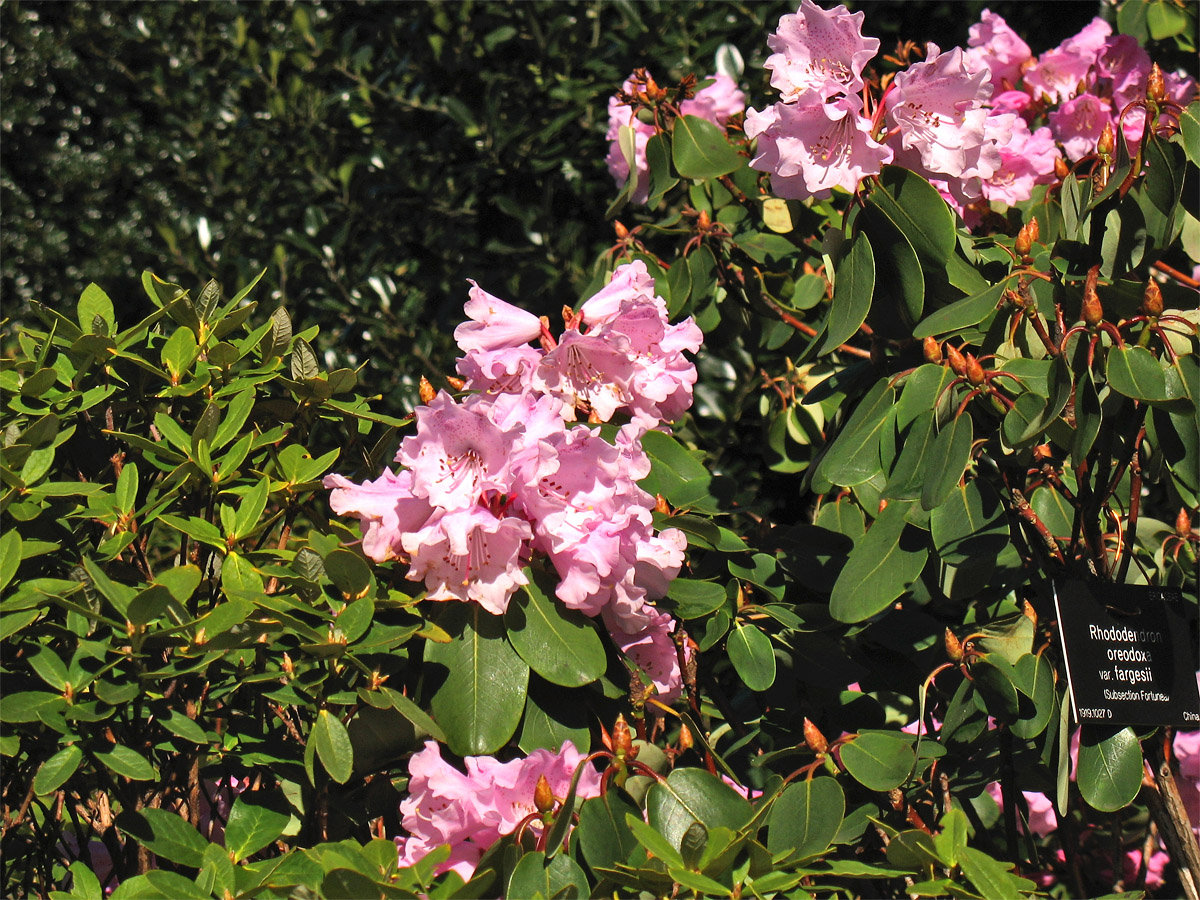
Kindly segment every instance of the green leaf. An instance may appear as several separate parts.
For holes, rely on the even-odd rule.
[[[593,682],[604,673],[607,662],[602,641],[588,618],[578,611],[568,609],[548,596],[535,573],[525,569],[530,581],[512,597],[504,617],[509,640],[525,662],[537,673],[552,683],[568,687],[578,687]]]
[[[236,861],[245,859],[266,847],[281,836],[291,816],[290,809],[279,793],[258,791],[243,793],[236,798],[230,812],[226,827],[225,844],[231,858]]]
[[[875,282],[875,263],[871,243],[864,232],[853,238],[835,269],[836,275],[833,298],[823,340],[817,354],[822,355],[836,349],[857,333],[870,311]]]
[[[739,621],[727,637],[727,652],[736,672],[748,689],[756,691],[766,691],[774,683],[776,675],[776,662],[770,638],[760,628]]]
[[[970,415],[965,414],[957,417],[940,432],[931,450],[931,463],[925,473],[925,481],[922,486],[921,497],[922,509],[933,510],[944,503],[958,484],[969,461],[973,438],[973,423]]]
[[[877,383],[860,402],[851,417],[818,464],[818,474],[813,477],[821,477],[839,486],[852,487],[867,481],[880,470],[879,445],[881,435],[890,421],[895,405],[895,392],[885,379]]]
[[[193,868],[199,868],[203,863],[204,854],[208,843],[190,823],[172,811],[156,808],[145,808],[135,815],[142,820],[132,829],[122,829],[158,856],[169,861]]]
[[[618,863],[624,863],[638,844],[626,824],[626,815],[640,816],[640,810],[627,801],[618,791],[609,790],[606,795],[587,800],[580,808],[576,833],[584,858],[593,871],[602,868],[610,868]]]
[[[626,824],[639,844],[655,857],[661,860],[668,865],[682,866],[682,859],[678,851],[667,838],[642,820],[641,816],[631,813],[627,813],[625,819]]]
[[[55,791],[65,783],[74,773],[82,760],[82,752],[78,745],[72,744],[59,751],[42,763],[34,779],[33,786],[35,792],[39,795],[45,795]]]
[[[314,742],[317,755],[325,769],[336,782],[343,784],[348,781],[353,771],[353,748],[346,727],[337,717],[323,709],[319,711],[309,739]]]
[[[672,771],[665,782],[656,782],[647,793],[646,804],[649,825],[669,841],[671,848],[678,848],[689,827],[695,822],[700,822],[710,830],[721,827],[737,832],[751,819],[752,811],[749,803],[730,787],[715,776],[700,768],[678,768]]]
[[[203,728],[179,710],[173,710],[170,715],[160,721],[163,727],[172,733],[195,744],[204,745],[208,744],[208,738]]]
[[[176,873],[162,870],[153,870],[142,875],[135,876],[121,883],[110,896],[109,900],[175,900],[211,900],[211,892],[202,890],[193,880]]]
[[[925,318],[914,328],[913,336],[919,339],[929,336],[949,334],[977,325],[997,309],[1008,283],[1005,279],[981,292],[954,302],[935,311]]]
[[[1190,162],[1196,166],[1200,166],[1200,101],[1194,101],[1181,113],[1179,121],[1180,128],[1179,139]],[[1125,4],[1132,7],[1138,4]]]
[[[77,317],[81,330],[85,333],[95,333],[94,324],[97,317],[107,326],[107,334],[113,334],[116,329],[114,306],[111,300],[104,290],[94,283],[90,283],[81,294],[77,307]]]
[[[685,578],[677,578],[671,583],[667,596],[676,604],[674,613],[684,620],[698,618],[710,613],[724,604],[726,597],[725,587],[719,583]]]
[[[1034,882],[1019,877],[1009,872],[1010,865],[996,860],[976,848],[967,846],[962,848],[959,862],[965,875],[987,900],[1005,900],[1036,889]]]
[[[48,647],[44,647],[37,653],[27,658],[29,664],[43,681],[52,687],[60,691],[64,691],[68,681],[68,674],[66,664],[62,661],[54,650]]]
[[[70,897],[80,900],[103,900],[104,896],[103,890],[96,876],[88,869],[83,861],[76,861],[70,865],[69,870],[72,877]]]
[[[1035,711],[1031,717],[1019,719],[1011,724],[1011,729],[1016,736],[1025,739],[1031,739],[1039,735],[1046,729],[1055,710],[1055,680],[1053,667],[1045,655],[1026,654],[1017,661],[1016,668],[1019,689],[1033,701]]]
[[[560,898],[566,900],[589,897],[590,890],[586,876],[582,869],[567,854],[558,854],[548,860],[543,852],[526,852],[520,859],[510,877],[505,896],[516,898]]]
[[[449,643],[426,643],[424,663],[442,667],[448,675],[433,695],[431,706],[433,716],[445,733],[451,750],[461,756],[490,754],[500,748],[515,732],[525,703],[529,674],[528,666],[506,639],[502,620],[473,603],[450,605],[437,623],[453,637]]]
[[[1133,728],[1127,727],[1115,730],[1101,726],[1082,726],[1076,777],[1083,799],[1093,808],[1102,812],[1113,812],[1127,807],[1137,794],[1141,784],[1143,765],[1141,749]]]
[[[794,860],[803,860],[822,854],[831,844],[841,825],[845,811],[845,796],[837,780],[829,776],[790,783],[776,801],[770,812],[766,844],[773,857],[787,852]]]
[[[698,872],[691,871],[687,868],[677,867],[668,867],[668,874],[680,885],[692,891],[723,897],[733,896],[731,888]]]
[[[685,115],[676,119],[672,134],[672,155],[676,170],[682,177],[690,179],[708,179],[728,174],[739,168],[746,161],[728,142],[724,130],[709,121],[695,116]]]
[[[972,559],[994,558],[1009,543],[1009,532],[1001,499],[988,482],[981,478],[972,478],[952,491],[948,500],[931,513],[930,526],[935,548],[942,560],[952,565],[960,565]]]
[[[871,790],[885,792],[897,787],[904,783],[908,776],[915,758],[910,741],[904,737],[878,733],[861,734],[841,747],[840,759],[852,777]]]
[[[1120,393],[1135,400],[1150,401],[1164,401],[1170,399],[1167,390],[1165,369],[1149,350],[1139,346],[1122,348],[1114,347],[1108,350],[1106,376],[1109,386]]]
[[[922,572],[927,556],[926,540],[922,532],[906,523],[907,503],[896,502],[888,505],[861,539],[857,541],[833,588],[830,600],[830,614],[839,621],[850,623],[863,621],[878,613],[903,594]]]
[[[381,691],[394,709],[402,715],[420,731],[426,733],[441,743],[447,743],[447,739],[441,728],[412,700],[394,689],[383,687]]]
[[[884,497],[891,499],[915,499],[921,495],[930,468],[939,468],[945,459],[934,454],[934,447],[937,443],[936,416],[934,410],[930,409],[920,414],[908,431],[902,449],[889,477]]]
[[[22,539],[19,531],[14,528],[8,528],[0,537],[0,590],[7,586],[17,571],[22,558]]]
[[[150,781],[157,778],[157,774],[154,768],[146,758],[136,751],[123,745],[115,745],[111,751],[103,753],[97,753],[96,758],[109,769],[115,773],[134,780]]]
[[[671,171],[671,152],[669,139],[664,134],[654,134],[648,141],[646,147],[646,158],[649,175],[649,185],[647,207],[654,210],[661,202],[663,198],[679,181]]]
[[[903,167],[889,165],[883,167],[878,178],[879,188],[868,195],[867,203],[877,208],[910,243],[927,271],[937,271],[944,269],[954,250],[956,237],[953,214],[937,190],[919,175]]]
[[[269,480],[264,476],[247,492],[242,495],[236,518],[235,532],[232,536],[237,539],[242,539],[250,535],[257,526],[264,510],[269,496]]]
[[[1189,19],[1186,12],[1172,3],[1159,1],[1146,4],[1146,24],[1151,40],[1160,41],[1185,33],[1189,26]]]

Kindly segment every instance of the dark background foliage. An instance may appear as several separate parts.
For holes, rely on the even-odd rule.
[[[660,78],[712,71],[717,46],[731,42],[746,58],[745,84],[760,104],[769,98],[766,35],[794,3],[669,3],[9,3],[0,8],[2,160],[0,186],[4,315],[21,319],[21,304],[32,299],[67,309],[89,281],[104,284],[118,305],[144,303],[137,281],[143,268],[192,287],[214,276],[231,289],[265,267],[272,296],[304,324],[320,324],[330,364],[369,364],[367,377],[394,411],[412,406],[418,376],[445,368],[453,354],[448,331],[459,318],[468,277],[498,295],[549,314],[578,298],[594,258],[613,238],[603,214],[616,191],[604,167],[607,98],[636,65],[650,66]],[[899,37],[962,45],[984,2],[863,3],[866,29],[888,51]],[[1097,10],[1095,3],[990,3],[1043,50],[1077,31]]]

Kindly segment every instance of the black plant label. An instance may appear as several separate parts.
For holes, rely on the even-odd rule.
[[[1200,692],[1197,685],[1197,606],[1175,589],[1072,580],[1055,582],[1055,599],[1074,716],[1077,722],[1200,728]]]

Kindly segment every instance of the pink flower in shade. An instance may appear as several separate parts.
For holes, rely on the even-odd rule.
[[[1054,811],[1053,802],[1044,794],[1040,792],[1023,791],[1022,793],[1028,807],[1028,825],[1029,831],[1038,836],[1045,837],[1054,833],[1058,827],[1057,819]],[[1003,805],[1003,794],[1001,786],[997,781],[987,785],[987,791],[998,805]],[[1025,823],[1018,820],[1018,827],[1024,832]]]
[[[1114,106],[1114,113],[1119,114],[1128,103],[1135,100],[1144,99],[1146,87],[1152,63],[1149,55],[1131,35],[1114,35],[1107,39],[1097,58],[1097,69],[1100,75],[1110,80]]]
[[[654,698],[664,704],[670,705],[680,696],[682,689],[682,678],[677,648],[671,636],[675,628],[675,622],[670,616],[654,611],[645,627],[633,633],[628,633],[622,629],[622,624],[610,614],[603,615],[616,648],[648,677],[654,688]]]
[[[723,74],[714,74],[704,80],[711,82],[702,88],[690,99],[683,101],[680,105],[681,114],[694,116],[705,119],[721,127],[725,125],[731,117],[745,110],[745,95],[730,76]]]
[[[878,173],[883,165],[892,161],[893,150],[871,138],[871,122],[860,114],[860,104],[851,97],[828,103],[816,98],[798,103],[778,103],[761,112],[748,110],[746,122],[746,136],[758,139],[758,154],[751,162],[752,168],[771,173],[772,190],[778,196],[791,199],[824,198],[830,196],[835,186],[853,192],[863,177]]]
[[[645,204],[649,193],[649,174],[646,152],[648,141],[655,133],[655,126],[638,119],[632,107],[622,103],[615,94],[608,101],[609,122],[606,138],[610,143],[606,162],[610,173],[618,186],[624,186],[630,174],[629,163],[620,146],[619,136],[622,126],[632,127],[634,134],[634,167],[637,174],[637,185],[631,201],[636,204]],[[745,109],[745,97],[731,77],[723,74],[709,76],[710,84],[696,92],[695,96],[680,103],[680,114],[701,117],[723,128],[730,117]],[[633,89],[632,79],[626,79],[622,90],[627,93]]]
[[[991,105],[993,113],[1013,113],[1026,117],[1026,111],[1033,102],[1033,98],[1023,91],[1011,90],[993,96]]]
[[[1179,765],[1180,775],[1179,791],[1194,831],[1200,839],[1200,731],[1180,731],[1176,732],[1174,748]]]
[[[406,837],[396,838],[401,866],[411,866],[439,845],[450,844],[450,858],[439,866],[438,873],[452,870],[468,881],[484,851],[502,836],[511,833],[527,815],[534,812],[533,796],[539,775],[545,776],[555,797],[561,800],[569,788],[570,782],[584,755],[566,741],[558,754],[539,749],[523,759],[500,763],[489,757],[465,757],[466,774],[442,760],[438,743],[430,741],[409,760],[410,779],[407,798],[399,805]],[[591,766],[585,766],[575,793],[580,800],[598,796],[600,776]]]
[[[1066,40],[1056,48],[1040,55],[1035,62],[1024,74],[1024,81],[1027,89],[1036,96],[1044,94],[1053,102],[1062,102],[1071,98],[1078,92],[1079,84],[1090,76],[1098,55],[1111,32],[1111,27],[1101,19],[1096,18],[1078,34]]]
[[[343,476],[335,474],[324,476],[323,487],[331,490],[330,505],[334,512],[340,515],[355,514],[359,516],[363,537],[363,549],[365,554],[379,563],[402,555],[401,537],[406,532],[415,532],[422,527],[434,510],[426,500],[412,494],[412,473],[404,470],[398,474],[386,469],[378,479],[357,485]]]
[[[1055,137],[1063,146],[1068,159],[1073,163],[1096,150],[1097,141],[1111,117],[1111,108],[1108,101],[1087,92],[1063,104],[1049,114],[1049,125]]]
[[[888,120],[899,132],[902,148],[919,152],[923,167],[932,172],[958,178],[973,164],[969,152],[985,142],[988,112],[982,104],[991,97],[992,90],[985,71],[973,72],[967,67],[960,48],[941,54],[935,44],[928,44],[928,60],[913,65],[895,77],[895,90],[888,96]]]
[[[426,498],[433,505],[449,509],[474,505],[485,490],[507,491],[509,484],[509,465],[514,435],[499,428],[482,412],[466,404],[457,403],[448,393],[440,392],[428,406],[419,407],[416,414],[417,434],[404,439],[395,459],[413,471],[412,491],[418,496]]]
[[[1145,888],[1152,889],[1161,887],[1164,881],[1163,876],[1170,859],[1169,855],[1162,849],[1156,849],[1149,858],[1144,883]],[[1134,849],[1126,852],[1124,858],[1123,877],[1127,884],[1132,885],[1135,881],[1142,864],[1143,855],[1141,849]]]
[[[491,613],[502,614],[517,586],[529,583],[521,568],[522,549],[532,535],[531,525],[523,519],[512,516],[498,517],[482,505],[435,514],[421,530],[402,535],[403,549],[412,556],[407,579],[418,581],[424,579],[430,600],[475,601]]]
[[[980,22],[970,27],[968,43],[969,48],[965,53],[967,64],[974,72],[986,67],[990,72],[990,82],[997,91],[1003,90],[1004,85],[1013,86],[1020,80],[1022,67],[1032,56],[1029,46],[1010,28],[1002,17],[986,9],[982,12]]]
[[[862,70],[877,53],[881,42],[875,38],[864,38],[861,31],[864,15],[861,11],[851,15],[843,5],[826,11],[810,0],[802,0],[798,13],[781,17],[776,33],[768,36],[768,45],[773,52],[764,65],[773,72],[770,84],[780,91],[783,102],[795,101],[810,93],[820,100],[827,100],[839,95],[856,93],[863,87]]]
[[[1032,134],[1023,120],[1018,118],[1012,123],[1010,140],[998,146],[1002,164],[991,176],[982,182],[983,197],[1010,205],[1029,199],[1036,184],[1054,181],[1054,163],[1061,155],[1048,128],[1042,127]]]

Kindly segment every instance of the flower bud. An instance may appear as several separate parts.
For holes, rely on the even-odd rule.
[[[966,363],[961,353],[953,346],[947,343],[945,349],[951,370],[957,375],[962,376],[966,374]]]
[[[1041,444],[1034,447],[1032,451],[1033,458],[1039,462],[1044,462],[1050,460],[1053,454],[1049,444]]]
[[[708,231],[711,227],[711,219],[707,211],[701,210],[698,215],[697,220],[697,229],[700,231]]]
[[[1019,293],[1010,289],[1006,289],[1002,295],[1002,301],[1018,309],[1024,308],[1025,302]]]
[[[1057,179],[1062,180],[1066,178],[1070,173],[1070,168],[1067,162],[1061,157],[1055,157],[1054,162],[1054,172]]]
[[[554,803],[554,799],[551,787],[545,775],[541,774],[538,778],[534,791],[534,805],[538,812],[543,815],[549,813],[553,809]]]
[[[1015,240],[1014,249],[1017,255],[1023,259],[1029,256],[1032,248],[1033,243],[1036,239],[1038,230],[1037,221],[1034,219],[1021,228]]]
[[[1162,104],[1167,98],[1165,84],[1161,68],[1155,62],[1152,66],[1147,83],[1147,99],[1156,104]]]
[[[419,384],[419,397],[422,403],[426,405],[432,403],[436,396],[436,392],[432,385],[425,376],[421,376]]]
[[[646,80],[645,93],[648,99],[655,102],[660,101],[666,97],[666,90],[658,86],[653,77],[647,75]]]
[[[1030,238],[1032,242],[1037,242],[1040,236],[1040,227],[1036,216],[1031,218],[1026,227],[1029,229]]]
[[[1179,537],[1185,540],[1189,538],[1192,534],[1192,526],[1190,516],[1186,508],[1181,507],[1176,520],[1176,532]]]
[[[671,513],[670,507],[665,497],[661,494],[656,494],[655,501],[655,512],[665,515],[670,515]]]
[[[447,383],[454,389],[460,391],[464,389],[467,383],[465,379],[453,376],[447,376],[446,379]]]
[[[686,724],[681,724],[677,745],[679,753],[684,752],[694,746],[694,740],[690,730]]]
[[[1095,327],[1104,320],[1104,312],[1096,288],[1099,271],[1098,264],[1089,270],[1085,283],[1080,315],[1081,320],[1089,327]]]
[[[628,229],[618,220],[614,220],[614,230],[618,239],[623,241],[628,237],[629,233]]]
[[[619,759],[633,758],[634,754],[630,729],[624,718],[623,714],[619,714],[612,730],[612,750]]]
[[[806,744],[810,750],[819,755],[824,754],[828,751],[828,743],[825,737],[819,729],[806,717],[803,722],[803,732]]]
[[[944,633],[944,644],[947,655],[950,660],[956,663],[961,662],[963,655],[963,650],[961,642],[947,626]]]
[[[933,336],[929,335],[924,338],[923,343],[923,353],[925,361],[932,364],[938,364],[942,361],[943,357],[941,345]]]
[[[1105,125],[1101,135],[1098,140],[1097,145],[1097,153],[1104,157],[1108,157],[1112,155],[1115,145],[1115,133],[1111,121],[1108,121]]]
[[[1141,308],[1143,313],[1148,316],[1155,317],[1160,316],[1163,310],[1163,300],[1161,290],[1155,280],[1151,277],[1148,281],[1145,289]]]
[[[1032,605],[1027,599],[1023,601],[1022,611],[1025,617],[1031,621],[1036,630],[1038,623],[1038,617],[1036,611]]]
[[[972,385],[977,386],[984,384],[985,380],[984,370],[978,360],[972,354],[968,353],[965,356],[965,373],[968,380]]]

